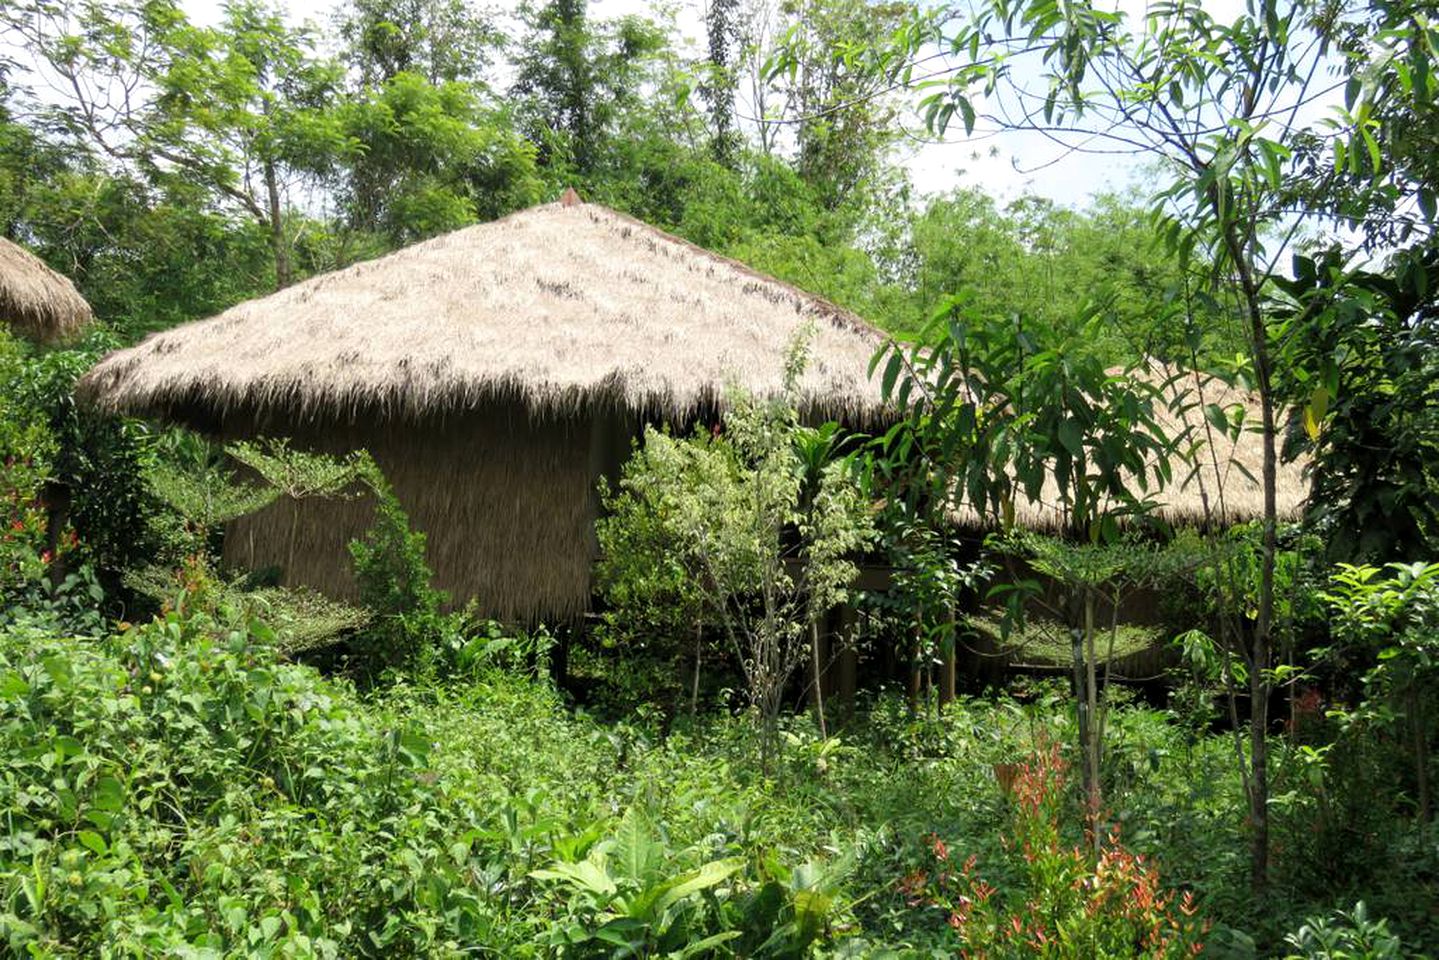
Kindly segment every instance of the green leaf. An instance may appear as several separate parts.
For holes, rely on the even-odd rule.
[[[110,813],[116,813],[122,810],[124,805],[124,788],[120,781],[113,777],[106,776],[101,778],[96,782],[91,802],[93,807],[98,810]]]
[[[890,358],[886,365],[882,380],[882,395],[887,402],[892,397],[894,385],[903,367],[903,359],[899,353],[895,352]]]
[[[397,743],[401,751],[417,764],[423,764],[427,759],[431,749],[431,743],[428,737],[415,730],[405,730],[398,735]]]
[[[76,836],[80,844],[98,855],[103,855],[107,852],[108,848],[103,838],[97,832],[86,830],[80,830]]]
[[[966,135],[972,135],[974,131],[976,120],[976,112],[968,99],[963,96],[956,96],[956,103],[961,114]]]
[[[1436,215],[1436,195],[1434,190],[1426,186],[1420,186],[1417,190],[1417,202],[1422,214],[1427,221],[1434,222]]]
[[[658,873],[663,862],[664,848],[653,839],[653,833],[645,816],[632,806],[623,816],[614,836],[612,851],[614,865],[621,876],[647,884]]]
[[[612,897],[617,891],[617,885],[603,865],[593,857],[578,863],[557,863],[550,868],[532,871],[529,875],[532,879],[564,882],[590,893],[607,898]]]
[[[724,943],[742,936],[742,932],[737,930],[728,930],[690,943],[674,956],[679,960],[683,960],[706,953]]]
[[[1058,438],[1063,447],[1073,456],[1079,457],[1083,451],[1083,437],[1080,425],[1074,418],[1067,418],[1059,423],[1057,431]]]
[[[1309,402],[1304,409],[1304,428],[1311,441],[1315,441],[1319,439],[1321,423],[1327,412],[1329,400],[1329,392],[1326,386],[1321,385],[1314,390]]]
[[[735,874],[744,866],[744,860],[739,857],[708,862],[697,869],[672,880],[656,904],[656,909],[662,912],[671,905],[700,891],[714,887]]]

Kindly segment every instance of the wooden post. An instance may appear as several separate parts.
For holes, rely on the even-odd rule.
[[[46,550],[50,556],[49,577],[52,587],[58,589],[63,582],[67,572],[65,563],[61,557],[61,535],[69,521],[72,499],[69,485],[60,480],[50,480],[42,486],[40,498],[46,511]]]
[[[567,687],[569,679],[569,652],[572,635],[578,628],[578,623],[560,623],[554,632],[554,642],[550,649],[550,675],[556,688],[562,690]]]

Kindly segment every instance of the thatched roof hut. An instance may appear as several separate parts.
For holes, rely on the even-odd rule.
[[[597,479],[616,470],[645,419],[666,419],[679,426],[721,410],[729,383],[763,396],[781,391],[785,357],[798,335],[808,339],[808,364],[798,386],[804,414],[870,423],[883,409],[878,388],[868,381],[868,363],[882,336],[855,316],[818,298],[570,193],[563,200],[449,234],[234,307],[213,318],[156,334],[103,360],[81,381],[80,392],[104,410],[174,419],[225,437],[284,436],[320,451],[368,448],[388,474],[416,526],[426,532],[438,586],[503,618],[567,617],[589,603]],[[345,544],[369,525],[364,503],[280,503],[231,526],[226,539],[226,558],[253,566],[279,565],[285,582],[305,583],[342,596],[353,590]]]
[[[23,335],[42,342],[50,342],[68,339],[92,321],[92,309],[69,279],[57,273],[36,256],[0,236],[0,321]]]
[[[881,336],[861,320],[836,306],[600,205],[562,202],[534,207],[495,222],[469,227],[236,306],[218,316],[151,336],[134,348],[111,355],[86,377],[86,388],[102,408],[194,420],[258,409],[285,417],[370,411],[411,416],[470,408],[493,402],[518,404],[537,416],[561,417],[597,406],[652,412],[679,419],[720,403],[730,381],[761,396],[779,390],[785,352],[804,326],[810,325],[809,362],[800,385],[804,405],[820,415],[864,418],[878,410],[878,391],[868,383],[867,364]]]
[[[1160,490],[1150,473],[1147,490],[1135,484],[1133,492],[1147,495],[1155,504],[1154,515],[1174,526],[1228,525],[1262,517],[1264,504],[1262,483],[1263,451],[1258,395],[1210,376],[1186,372],[1155,363],[1136,374],[1156,388],[1155,415],[1161,429],[1173,442],[1187,437],[1170,459],[1173,479]],[[1066,526],[1059,486],[1050,475],[1035,499],[1019,496],[1014,505],[1014,522],[1023,528],[1054,532]],[[1309,492],[1306,458],[1278,464],[1276,496],[1280,520],[1297,519]],[[956,522],[962,527],[981,528],[996,525],[967,504],[953,514]],[[1208,421],[1204,410],[1215,406],[1239,426],[1237,431],[1221,430]]]

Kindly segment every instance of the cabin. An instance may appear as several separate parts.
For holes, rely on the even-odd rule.
[[[510,622],[572,622],[590,606],[599,478],[616,475],[645,423],[666,422],[681,430],[722,415],[731,385],[763,398],[783,392],[785,359],[797,338],[807,344],[807,365],[798,385],[802,417],[865,426],[877,423],[884,405],[867,367],[883,336],[855,314],[601,205],[584,203],[570,190],[563,199],[419,243],[386,256],[313,278],[207,319],[164,331],[108,356],[81,380],[80,394],[104,410],[180,423],[225,440],[282,437],[305,449],[338,454],[363,448],[373,454],[417,528],[424,531],[436,585],[460,604],[473,599],[483,614]],[[347,544],[371,526],[372,504],[362,500],[283,500],[228,525],[224,561],[251,569],[278,568],[281,584],[312,586],[341,600],[355,595]]]
[[[42,343],[53,343],[70,339],[90,324],[93,318],[91,308],[69,279],[54,271],[38,257],[9,240],[0,237],[0,322],[18,334]]]

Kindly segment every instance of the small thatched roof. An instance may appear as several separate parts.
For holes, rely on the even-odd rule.
[[[1160,490],[1150,470],[1145,491],[1137,483],[1133,490],[1157,503],[1156,516],[1174,525],[1214,523],[1223,526],[1262,517],[1264,504],[1262,484],[1263,449],[1258,396],[1208,375],[1180,374],[1168,367],[1155,363],[1139,374],[1160,389],[1156,402],[1156,418],[1169,439],[1187,436],[1188,441],[1170,460],[1174,479]],[[1037,500],[1020,497],[1014,505],[1014,522],[1024,528],[1053,531],[1064,527],[1065,518],[1057,482],[1048,476]],[[1276,495],[1279,519],[1293,519],[1299,516],[1309,491],[1306,475],[1306,459],[1278,464]],[[1212,427],[1206,420],[1205,409],[1215,404],[1233,419],[1238,412],[1240,428],[1236,436]],[[955,522],[965,527],[988,527],[995,523],[966,504],[954,513]]]
[[[0,237],[0,320],[21,334],[43,342],[68,339],[92,321],[92,309],[69,279],[57,273],[36,256],[8,240]]]
[[[678,417],[721,402],[730,382],[763,396],[779,390],[788,348],[800,332],[809,327],[808,364],[799,384],[803,406],[811,413],[868,420],[881,408],[879,389],[868,382],[867,365],[882,336],[857,317],[829,303],[602,206],[580,202],[570,193],[565,200],[457,231],[236,306],[216,317],[152,335],[137,346],[111,354],[82,380],[80,390],[105,410],[184,418],[253,409],[288,416],[373,410],[409,415],[471,407],[493,400],[517,400],[537,414],[567,414],[589,405],[642,410]]]

